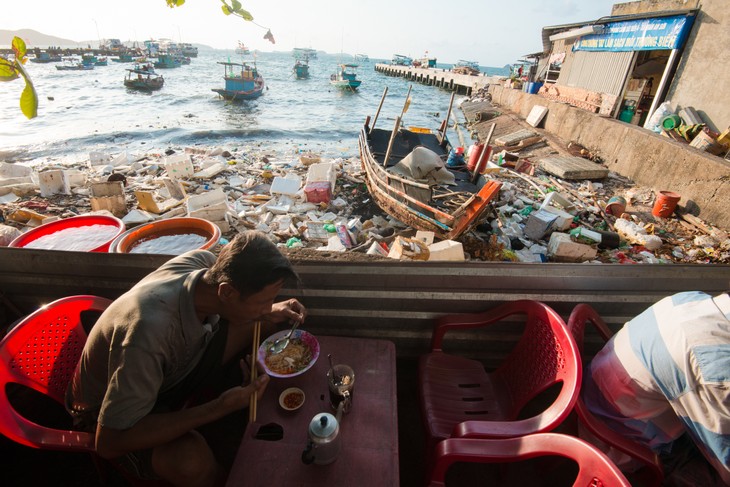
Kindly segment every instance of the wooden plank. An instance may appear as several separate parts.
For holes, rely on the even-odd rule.
[[[495,146],[509,146],[518,144],[521,141],[528,138],[535,137],[537,133],[529,129],[524,129],[497,137],[495,140]]]
[[[551,156],[539,160],[541,169],[562,179],[570,180],[587,179],[601,179],[607,177],[609,172],[608,169],[588,160],[579,157],[571,156]]]

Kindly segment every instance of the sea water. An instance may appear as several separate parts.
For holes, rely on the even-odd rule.
[[[68,228],[46,235],[40,237],[24,245],[24,248],[37,249],[45,249],[75,251],[90,251],[103,245],[109,242],[117,236],[119,232],[119,228],[115,226],[95,224],[79,227],[74,227]]]
[[[311,151],[326,157],[356,157],[358,133],[367,115],[374,116],[384,89],[388,87],[388,95],[377,122],[377,127],[391,129],[404,104],[408,86],[412,84],[411,103],[403,118],[403,125],[436,129],[447,114],[451,92],[375,72],[376,59],[360,65],[357,73],[363,84],[355,93],[330,86],[329,77],[339,62],[352,62],[352,57],[325,53],[310,62],[310,79],[297,80],[292,70],[295,61],[290,52],[259,53],[256,59],[257,68],[263,76],[267,87],[263,95],[255,100],[233,103],[221,99],[211,89],[224,87],[222,61],[240,61],[233,51],[201,48],[198,57],[180,68],[156,70],[165,78],[164,88],[152,93],[135,92],[122,86],[126,70],[133,67],[132,63],[109,62],[109,66],[96,66],[92,71],[58,71],[54,64],[27,63],[26,67],[39,95],[38,117],[28,121],[19,110],[19,98],[24,85],[22,79],[1,84],[0,99],[3,115],[0,119],[0,161],[25,162],[34,165],[87,162],[91,151],[101,151],[113,156],[126,150],[135,155],[199,145],[238,149],[252,148],[290,152]],[[448,134],[453,143],[457,135]]]
[[[180,255],[188,251],[201,248],[208,240],[206,237],[195,234],[176,234],[157,237],[141,241],[130,249],[129,253],[153,254],[176,255]]]

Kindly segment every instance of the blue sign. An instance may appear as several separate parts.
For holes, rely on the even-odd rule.
[[[601,34],[593,34],[581,37],[573,44],[573,51],[581,50],[586,51],[615,51],[668,50],[680,48],[684,43],[694,21],[694,16],[675,16],[616,22],[605,24],[605,31]]]

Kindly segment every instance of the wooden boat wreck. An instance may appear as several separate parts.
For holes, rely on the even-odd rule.
[[[401,128],[401,119],[409,104],[408,97],[401,113],[397,118],[393,130],[375,128],[377,119],[387,92],[387,87],[371,126],[369,116],[366,120],[359,137],[359,152],[369,191],[379,207],[398,220],[418,230],[433,231],[440,239],[454,239],[477,223],[488,208],[491,201],[498,195],[501,184],[480,174],[481,163],[477,165],[473,174],[463,169],[453,169],[446,166],[445,161],[451,149],[446,133],[447,122],[453,103],[453,95],[446,119],[438,132],[423,128]]]

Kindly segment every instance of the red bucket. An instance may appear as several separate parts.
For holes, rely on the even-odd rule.
[[[13,240],[8,247],[91,252],[107,252],[112,241],[125,230],[125,224],[116,217],[104,215],[83,215],[47,223],[30,230]]]
[[[661,191],[657,194],[652,211],[652,214],[657,217],[666,218],[671,216],[681,198],[681,195],[668,191]]]

